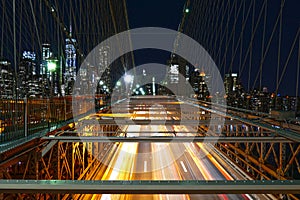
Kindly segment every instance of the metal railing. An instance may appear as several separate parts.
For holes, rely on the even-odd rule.
[[[64,97],[59,97],[48,99],[4,99],[0,100],[0,144],[11,141],[30,136],[38,132],[43,130],[47,130],[51,131],[52,129],[57,127],[64,122],[73,118],[72,105],[72,96],[68,96]],[[95,99],[87,97],[77,97],[82,99],[80,99],[80,113],[76,114],[83,114],[95,107]]]

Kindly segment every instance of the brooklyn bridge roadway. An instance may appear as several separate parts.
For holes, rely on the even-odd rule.
[[[140,142],[142,143],[128,142],[115,143],[111,150],[110,161],[103,161],[109,166],[106,168],[98,168],[91,179],[96,180],[243,180],[250,178],[214,148],[212,144],[196,143],[189,142],[183,143],[176,142],[172,143]],[[101,199],[103,200],[116,199],[172,199],[176,200],[181,199],[250,199],[257,198],[266,199],[271,198],[266,195],[262,195],[214,194],[199,194],[189,195],[185,194],[179,195],[163,195],[103,194],[86,194],[84,195],[76,195],[72,197],[75,199]],[[152,125],[151,122],[147,125],[124,125],[121,132],[126,133],[126,138],[151,137],[159,137],[168,136],[172,137],[187,136],[195,136],[196,128],[191,125]],[[130,119],[146,120],[170,120],[170,118],[176,118],[176,113],[172,113],[172,106],[157,106],[158,101],[154,101],[154,106],[149,106],[149,102],[143,104],[143,98],[138,105],[135,104],[130,113]],[[112,114],[111,117],[127,112],[120,108],[117,114]],[[107,115],[101,119],[109,120],[109,116]],[[139,106],[140,110],[135,108]],[[85,119],[93,118],[92,116]]]
[[[228,117],[222,121],[215,116],[210,130],[208,123],[212,117],[209,109],[196,107],[169,97],[134,97],[117,103],[107,112],[94,113],[77,120],[75,124],[75,129],[65,131],[63,135],[50,135],[40,138],[43,140],[56,140],[60,143],[68,142],[73,143],[83,142],[87,148],[101,145],[105,154],[83,180],[35,180],[31,181],[27,180],[0,182],[0,192],[59,193],[66,195],[61,199],[100,199],[104,200],[147,199],[163,200],[194,199],[274,199],[278,197],[269,194],[281,194],[298,193],[299,184],[287,181],[275,182],[258,180],[253,182],[251,177],[247,174],[214,146],[218,139],[226,144],[230,138],[236,142],[245,142],[241,136],[237,138],[218,136],[222,129],[220,122],[228,126],[227,131],[231,130],[231,124],[243,125],[241,121]],[[271,142],[291,142],[286,138],[268,135],[259,139]],[[248,137],[249,141],[258,142],[256,137]],[[107,127],[119,127],[116,129],[107,129]]]

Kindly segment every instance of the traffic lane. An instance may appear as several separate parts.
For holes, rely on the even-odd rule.
[[[207,156],[203,156],[203,153],[199,154],[202,156],[197,155],[196,146],[197,145],[193,144],[189,143],[190,144],[185,144],[186,148],[187,148],[188,154],[186,154],[186,161],[187,165],[190,164],[195,164],[193,168],[192,167],[193,173],[198,172],[195,176],[196,180],[200,180],[201,178],[205,180],[227,180],[225,176],[223,176],[223,175],[210,159],[208,153]],[[247,199],[245,195],[232,195],[218,194],[216,195],[190,195],[191,200],[192,199],[234,199],[232,200],[239,199]]]
[[[134,157],[134,164],[124,168],[127,172],[129,171],[131,172],[126,175],[131,174],[127,178],[130,180],[152,180],[152,175],[151,171],[152,163],[151,158],[147,154],[151,153],[151,147],[150,143],[140,143],[132,149],[136,149],[136,151],[131,151]],[[100,198],[105,200],[112,199],[122,199],[126,200],[135,199],[146,199],[152,200],[157,195],[115,195],[105,194]],[[122,143],[122,147],[118,151],[117,160],[121,160],[124,162],[129,162],[123,159],[121,158],[128,154],[121,151],[128,151],[129,148],[133,148],[129,145],[133,143]],[[128,132],[133,131],[146,131],[152,127],[150,126],[141,126],[137,125],[135,126],[128,126],[127,129]],[[114,172],[111,172],[109,180],[127,180],[122,176]],[[126,137],[133,137],[140,136],[140,133],[128,133]],[[118,162],[113,162],[116,158],[112,160],[112,166],[118,167]],[[120,172],[123,173],[125,172]]]
[[[204,144],[200,143],[194,144],[196,143],[184,143],[187,154],[185,152],[185,158],[188,167],[189,165],[193,166],[191,169],[195,175],[195,180],[234,180],[225,169],[212,157]],[[244,195],[224,195],[219,195],[190,195],[191,199],[201,199],[205,198],[212,199],[249,199]],[[179,136],[185,135],[190,136],[194,136],[188,132],[194,129],[192,127],[184,126],[173,126],[174,130],[178,131],[187,132],[185,133],[180,133]],[[178,147],[176,148],[172,151],[178,152]],[[182,148],[179,152],[182,151]],[[180,163],[183,164],[185,163]],[[199,172],[201,173],[196,173]]]
[[[169,144],[165,144],[159,143],[158,144],[152,143],[139,143],[138,148],[138,153],[136,156],[136,160],[135,169],[133,173],[132,180],[182,180],[180,176],[176,167],[172,161],[170,165],[166,163],[164,158],[170,158],[173,156],[168,148]],[[156,199],[161,200],[165,199],[168,200],[189,199],[187,195],[124,195],[126,199]],[[148,131],[155,132],[150,134],[152,136],[157,135],[161,131],[165,131],[167,127],[163,126],[141,126],[141,131]],[[146,134],[141,132],[139,135],[143,136]]]
[[[181,175],[183,180],[204,180],[204,176],[203,176],[195,163],[192,159],[190,153],[186,148],[184,144],[174,143],[169,144],[169,146],[174,157],[176,157],[176,159],[174,161],[176,164]]]
[[[158,152],[162,151],[164,149],[163,153],[159,154],[155,153],[154,159],[153,159],[156,166],[153,170],[157,170],[154,173],[154,178],[153,180],[157,179],[158,180],[170,180],[172,179],[177,180],[181,180],[182,178],[180,175],[180,171],[178,171],[178,166],[179,164],[177,162],[177,167],[173,164],[172,164],[167,167],[164,166],[164,162],[160,162],[163,160],[163,157],[171,158],[174,157],[171,152],[170,150],[164,150],[167,149],[169,144],[154,144],[154,152],[156,150],[155,149],[159,149]],[[169,198],[180,199],[187,199],[189,198],[185,195],[170,195],[172,196],[166,195],[160,195],[160,198],[169,197]],[[124,199],[124,194],[123,196],[115,195],[111,195],[110,197],[105,199]],[[149,147],[143,146],[142,145],[139,151],[144,152],[148,151],[149,152]],[[162,127],[156,127],[154,129],[160,130],[165,128]],[[118,175],[119,178],[122,177],[122,181],[124,177],[122,173]],[[163,169],[157,172],[158,167]],[[192,163],[194,162],[186,161],[188,163]],[[127,150],[128,146],[124,148]],[[135,130],[138,127],[134,127]],[[126,166],[127,170],[128,172],[128,166],[127,168]],[[122,158],[124,156],[122,155],[121,155]],[[182,149],[184,148],[180,148],[178,149]],[[120,155],[116,156],[120,157]],[[209,197],[213,199],[211,196]],[[126,145],[123,146],[121,149]],[[133,195],[136,197],[138,196]],[[140,170],[139,168],[138,171]],[[116,180],[118,179],[113,179]],[[201,196],[196,196],[199,197]]]
[[[135,170],[133,176],[134,174],[134,180],[150,180],[152,179],[152,175],[151,171],[152,167],[152,152],[151,143],[139,143],[138,145],[138,149],[136,157]],[[141,132],[146,131],[151,131],[151,126],[141,126],[140,129]],[[140,136],[142,136],[146,135],[146,133],[140,133]]]
[[[178,169],[175,162],[168,162],[164,161],[164,158],[168,157],[172,157],[172,155],[169,148],[166,148],[167,144],[162,143],[160,144],[152,144],[152,147],[155,152],[160,152],[158,153],[154,153],[152,157],[153,159],[153,169],[152,174],[153,180],[182,180],[182,178]],[[159,199],[178,200],[178,199],[187,200],[189,199],[188,195],[159,195]],[[161,150],[163,151],[156,151],[157,149]]]
[[[172,143],[168,144],[163,144],[159,146],[164,146],[165,149],[169,149],[172,155],[168,156],[174,158],[173,162],[167,167],[163,166],[162,175],[164,179],[166,177],[164,171],[168,168],[172,168],[174,162],[176,169],[172,171],[179,173],[181,180],[212,180],[215,178],[208,173],[208,169],[202,166],[205,166],[205,163],[199,164],[201,161],[195,152],[195,147],[193,143],[179,144],[181,143]],[[226,195],[193,195],[192,198],[195,199],[227,199]],[[179,129],[183,131],[188,131],[187,127],[174,127],[174,129]],[[184,198],[188,198],[186,195],[180,197]],[[170,129],[169,127],[165,127],[165,129]],[[173,177],[169,177],[170,179],[175,178]],[[211,163],[208,164],[212,167]],[[193,153],[192,147],[194,151]],[[168,151],[163,151],[166,152]],[[164,162],[159,162],[162,163]]]
[[[137,152],[137,148],[138,144],[136,143],[120,143],[118,150],[109,164],[108,168],[105,172],[102,177],[102,180],[132,180],[133,167],[134,167],[135,160],[135,156]],[[92,199],[100,199],[100,196],[101,196],[101,200],[116,200],[123,199],[127,196],[126,195],[105,194],[101,195],[94,195]]]
[[[179,170],[178,171],[178,167],[174,161],[175,160],[174,156],[170,147],[173,144],[165,143],[151,143],[152,151],[152,163],[153,161],[152,174],[153,180],[183,180]],[[156,195],[155,197],[160,200],[188,200],[190,196],[183,194],[181,195]],[[168,131],[173,128],[169,126],[152,126],[151,129],[153,131],[163,132],[164,131]],[[168,135],[169,136],[170,134],[165,133],[164,136]],[[156,135],[162,135],[161,133],[159,134],[153,134]]]
[[[186,180],[197,179],[195,180],[205,179],[204,176],[207,179],[211,179],[207,173],[203,168],[203,164],[201,164],[201,166],[202,170],[199,170],[199,165],[200,164],[196,165],[194,159],[199,159],[194,155],[193,154],[194,160],[190,152],[186,152],[178,159],[173,160],[173,163],[169,163],[169,165],[167,166],[160,166],[164,168],[160,170],[156,172],[155,171],[155,176],[154,178],[158,180]],[[189,198],[198,199],[226,199],[226,195],[191,195],[190,197],[186,195],[177,196],[171,195],[173,196],[167,196],[176,199],[191,199]],[[179,150],[179,151],[183,150],[183,152],[185,148],[183,144],[178,144],[177,146],[175,145],[167,145],[169,146],[171,155],[169,155],[169,157],[173,157],[175,156],[171,154],[172,148],[175,152]],[[160,157],[164,157],[168,155],[168,150],[166,150],[162,152]],[[163,163],[157,161],[154,163]],[[201,160],[196,161],[201,163]]]
[[[204,176],[203,175],[193,160],[190,153],[186,151],[185,151],[184,155],[177,160],[177,164],[181,170],[183,180],[205,180]],[[210,199],[223,199],[219,197],[221,196],[219,195],[214,195],[210,194],[208,195],[202,194],[198,194],[200,195],[189,195],[189,198],[192,200],[205,199],[203,200]]]
[[[152,180],[152,171],[151,173],[152,165],[152,159],[150,155],[152,150],[151,149],[151,144],[149,143],[139,143],[135,160],[136,161],[134,165],[134,170],[132,174],[132,180]],[[155,195],[144,195],[140,194],[142,195],[124,195],[124,199],[129,200],[143,199],[144,200],[151,200],[155,199]],[[139,131],[148,131],[149,127],[141,126]],[[140,133],[139,136],[141,136],[146,133]]]
[[[192,145],[194,144],[188,143],[180,144],[181,147],[182,145],[182,149],[185,149],[184,154],[182,157],[182,161],[181,159],[179,163],[177,160],[177,165],[180,165],[182,169],[180,173],[189,174],[193,177],[193,180],[210,180],[214,179],[213,175],[210,174],[207,169],[209,169],[212,167],[210,163],[209,166],[205,166],[205,165],[201,159],[192,151]],[[200,194],[202,195],[189,195],[190,199],[225,199],[223,194],[209,195],[205,195]],[[186,180],[191,180],[189,179],[185,179],[185,176],[183,176],[185,181]],[[178,148],[174,149],[177,150],[177,149]]]

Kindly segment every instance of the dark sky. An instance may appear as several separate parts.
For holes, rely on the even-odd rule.
[[[177,29],[182,17],[182,11],[186,0],[153,0],[149,1],[145,0],[127,0],[127,6],[130,28],[153,27],[160,27],[172,29],[177,31]],[[166,64],[166,62],[170,57],[170,52],[161,51],[151,49],[153,50],[140,50],[135,52],[135,61],[137,66],[142,64],[149,63],[157,63]]]
[[[181,19],[183,7],[185,3],[185,0],[153,0],[149,1],[133,0],[127,0],[127,6],[130,24],[130,28],[147,27],[167,27],[176,30]]]

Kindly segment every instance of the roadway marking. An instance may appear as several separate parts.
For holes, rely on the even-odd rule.
[[[184,161],[180,161],[182,167],[185,173],[186,171],[187,173],[187,170],[183,162]]]
[[[144,172],[147,172],[147,161],[144,161]]]

